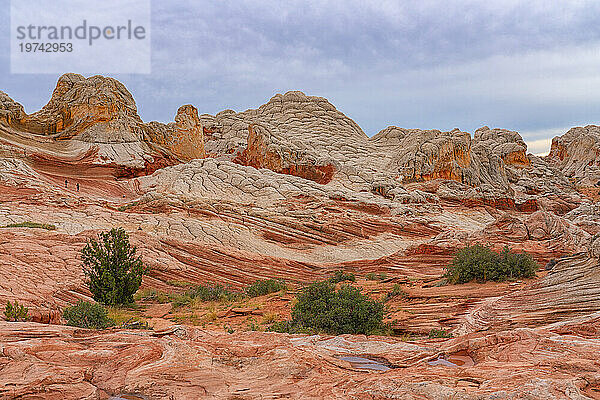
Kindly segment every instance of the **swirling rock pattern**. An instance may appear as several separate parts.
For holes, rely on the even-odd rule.
[[[597,127],[575,128],[554,141],[550,156],[541,158],[527,153],[527,146],[517,132],[483,127],[474,132],[407,129],[390,126],[372,137],[325,99],[294,92],[276,95],[258,109],[202,114],[192,105],[181,106],[172,123],[142,122],[128,89],[115,79],[68,74],[61,77],[49,103],[41,111],[29,115],[6,94],[0,91],[0,308],[8,301],[18,301],[30,307],[31,323],[0,323],[0,395],[7,398],[101,398],[128,393],[154,398],[424,398],[428,399],[559,398],[596,398],[600,390],[598,361],[600,224],[596,183],[598,164]],[[320,279],[341,268],[357,273],[358,285],[379,299],[401,283],[405,296],[388,301],[388,321],[395,332],[425,337],[433,329],[451,330],[455,337],[448,340],[415,339],[409,343],[393,338],[349,336],[333,337],[280,335],[255,332],[230,334],[177,325],[165,331],[88,331],[60,326],[62,307],[90,298],[81,269],[80,250],[91,236],[116,226],[124,227],[151,272],[143,280],[144,289],[174,290],[173,282],[226,284],[238,290],[260,278],[281,278],[300,284]],[[441,275],[456,249],[475,243],[529,252],[542,267],[535,279],[515,282],[455,285],[442,285]],[[335,357],[339,353],[374,357],[396,367],[383,374],[366,374]],[[476,365],[455,369],[427,363],[456,354],[470,357]],[[386,272],[385,282],[367,282],[363,277],[370,272]],[[26,222],[44,223],[56,227],[51,230],[12,226]],[[278,306],[289,315],[291,297]]]

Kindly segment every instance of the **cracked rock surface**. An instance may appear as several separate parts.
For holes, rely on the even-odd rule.
[[[31,115],[5,93],[0,91],[0,307],[15,300],[29,307],[34,321],[25,323],[0,322],[0,396],[7,398],[100,398],[129,393],[153,398],[210,398],[499,399],[594,399],[600,392],[599,338],[600,239],[598,127],[574,128],[554,141],[549,157],[528,155],[526,145],[517,132],[483,127],[474,132],[409,129],[391,126],[371,137],[325,99],[298,92],[279,93],[257,109],[204,114],[192,105],[181,106],[172,123],[145,122],[140,119],[132,94],[115,79],[68,74],[61,77],[48,105]],[[299,285],[321,279],[342,267],[362,278],[368,273],[387,273],[389,288],[401,283],[407,298],[389,302],[394,330],[424,337],[433,329],[446,329],[454,338],[413,340],[409,337],[315,336],[249,332],[224,333],[180,325],[159,331],[91,331],[62,326],[61,309],[81,299],[91,299],[81,271],[80,250],[98,232],[122,226],[150,269],[142,288],[170,290],[174,281],[196,284],[217,283],[240,289],[258,279],[282,278]],[[455,250],[476,242],[530,253],[542,268],[535,279],[500,283],[441,285],[440,279]],[[395,367],[383,373],[360,371],[336,357],[342,354],[370,357]],[[467,354],[475,365],[455,368],[427,362]],[[46,224],[53,230],[10,226],[26,222]]]

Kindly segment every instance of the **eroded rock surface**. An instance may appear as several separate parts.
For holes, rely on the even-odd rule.
[[[148,135],[153,142],[165,147],[176,156],[185,161],[206,157],[206,153],[204,147],[204,136],[203,127],[198,115],[198,111],[193,105],[184,105],[179,108],[175,117],[175,122],[165,125],[159,123],[153,122],[149,124]]]
[[[581,185],[594,186],[598,187],[600,180],[600,127],[593,125],[587,125],[589,126],[572,128],[566,134],[553,138],[551,149],[549,155],[547,156],[548,160],[561,169],[564,175]]]
[[[597,357],[600,233],[598,200],[593,194],[598,164],[597,127],[575,128],[557,140],[547,158],[532,156],[517,132],[483,127],[474,132],[407,129],[391,126],[371,138],[327,100],[297,92],[279,94],[257,109],[201,115],[192,104],[180,107],[173,123],[142,122],[131,94],[116,79],[69,74],[60,78],[49,104],[29,116],[18,103],[0,91],[0,306],[15,300],[29,307],[34,323],[0,323],[0,393],[7,398],[101,398],[130,392],[151,398],[375,398],[488,399],[499,398],[596,398],[600,390]],[[163,332],[114,330],[98,333],[59,326],[63,307],[91,296],[84,283],[79,254],[88,237],[117,226],[125,228],[150,271],[142,287],[178,291],[174,282],[226,284],[237,290],[261,278],[283,278],[298,285],[323,278],[340,267],[358,274],[361,287],[380,300],[399,283],[405,295],[389,301],[387,319],[394,332],[414,338],[408,344],[396,338],[295,336],[251,332],[230,334],[182,326]],[[472,243],[485,243],[500,251],[505,246],[531,254],[542,268],[534,280],[445,286],[440,277],[455,250]],[[372,357],[396,367],[384,373],[366,373],[335,357],[341,354]],[[460,368],[443,367],[449,356],[470,357],[475,364]],[[433,328],[453,332],[452,340],[423,340]],[[25,222],[49,223],[55,230],[8,226]],[[385,282],[366,282],[365,274],[386,272]],[[274,305],[289,316],[291,296]],[[160,325],[172,326],[164,311],[157,312]]]
[[[600,367],[596,361],[600,345],[591,337],[572,335],[584,326],[588,334],[599,333],[600,316],[595,316],[566,325],[556,325],[550,329],[522,329],[501,333],[483,333],[441,342],[411,343],[388,338],[340,337],[292,337],[283,334],[249,332],[232,334],[202,331],[191,327],[176,326],[161,332],[98,332],[67,327],[0,322],[0,370],[0,395],[15,398],[34,398],[93,399],[125,394],[146,398],[177,398],[194,399],[217,398],[276,398],[311,399],[334,398],[377,399],[413,398],[430,399],[465,399],[530,398],[540,399],[595,398],[600,384]],[[392,368],[385,372],[360,370],[339,359],[339,355],[368,357],[385,361]],[[465,367],[433,365],[433,361],[445,357],[451,358],[456,353],[474,361]]]

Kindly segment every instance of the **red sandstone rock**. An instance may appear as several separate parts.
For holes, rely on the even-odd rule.
[[[326,100],[294,92],[278,95],[256,110],[199,115],[192,105],[180,107],[173,124],[142,123],[132,97],[120,83],[105,77],[62,76],[48,105],[30,116],[3,92],[0,96],[0,305],[16,300],[30,308],[33,323],[0,323],[0,395],[9,398],[100,398],[133,392],[151,398],[432,398],[594,398],[600,389],[597,348],[600,241],[592,241],[600,226],[594,196],[582,197],[568,179],[592,181],[598,154],[590,150],[595,128],[574,129],[558,141],[550,157],[544,160],[526,153],[526,146],[516,132],[484,127],[474,133],[410,130],[392,127],[371,138]],[[61,308],[91,295],[84,285],[79,253],[89,236],[116,226],[124,226],[151,271],[143,280],[144,288],[184,291],[173,286],[174,280],[191,284],[220,283],[239,289],[256,280],[274,277],[300,283],[321,279],[340,267],[357,273],[358,285],[379,299],[399,283],[407,296],[389,301],[387,320],[396,332],[426,336],[432,328],[453,331],[455,339],[405,342],[392,338],[290,336],[257,332],[232,334],[172,325],[170,304],[146,311],[155,332],[114,330],[97,332],[59,326]],[[542,266],[551,259],[560,259],[552,269],[528,281],[440,286],[441,277],[455,250],[471,243],[488,243],[498,250],[505,246],[532,254]],[[245,307],[217,312],[237,329],[254,313],[289,315],[293,295],[271,302],[263,311]],[[366,373],[335,357],[339,353],[373,357],[399,367],[384,373]],[[456,369],[427,363],[441,358],[441,362],[468,356],[475,364]],[[53,224],[56,230],[5,227],[25,221]],[[385,282],[367,282],[362,278],[367,272],[386,272]],[[575,161],[584,156],[587,167]]]

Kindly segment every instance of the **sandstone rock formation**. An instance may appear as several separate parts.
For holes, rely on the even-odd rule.
[[[600,331],[600,317],[597,313],[592,317],[546,329],[523,328],[512,332],[476,334],[441,342],[413,343],[386,338],[304,336],[298,337],[272,333],[249,332],[232,334],[202,331],[192,327],[176,326],[164,331],[151,332],[120,331],[98,332],[67,327],[0,322],[0,345],[3,350],[0,360],[0,394],[5,397],[20,398],[106,399],[113,395],[128,398],[178,398],[193,399],[216,398],[270,398],[391,399],[398,398],[488,400],[501,398],[562,399],[585,399],[597,397],[600,384],[597,357],[600,346],[593,337]],[[391,368],[384,372],[360,370],[339,356],[370,357]],[[464,367],[436,365],[435,360],[453,359],[456,355],[472,361]]]
[[[600,306],[600,255],[598,251],[600,244],[600,237],[595,237],[590,240],[586,250],[572,255],[562,257],[554,264],[546,277],[522,290],[498,299],[491,299],[484,302],[482,306],[473,310],[471,315],[458,331],[487,329],[498,330],[504,330],[527,326],[539,326],[568,321],[578,317],[586,317],[597,312]]]
[[[166,125],[154,122],[150,123],[147,133],[151,141],[164,147],[170,151],[173,155],[185,161],[206,157],[206,153],[204,147],[204,136],[203,127],[198,115],[198,111],[193,105],[184,105],[179,108],[175,117],[175,123],[171,123]]]
[[[77,74],[66,74],[60,78],[50,100],[41,110],[30,115],[25,114],[22,107],[2,92],[0,96],[0,132],[6,140],[16,140],[33,148],[39,155],[40,161],[52,163],[70,163],[74,160],[80,164],[84,157],[90,165],[110,165],[115,167],[114,175],[122,177],[151,173],[158,168],[178,162],[176,158],[188,159],[204,156],[201,126],[195,109],[191,106],[183,107],[179,110],[177,126],[169,132],[170,142],[158,141],[157,145],[167,145],[168,153],[157,147],[148,137],[164,138],[160,133],[152,135],[153,131],[139,117],[134,99],[123,84],[112,78],[97,76],[86,78]],[[154,129],[168,129],[153,124]]]
[[[549,155],[547,157],[549,161],[555,165],[568,177],[581,186],[597,186],[600,181],[600,127],[593,125],[587,125],[589,126],[572,128],[562,136],[556,137],[553,140]]]
[[[325,99],[294,92],[279,94],[257,109],[200,115],[192,104],[180,107],[173,123],[142,122],[131,94],[116,79],[68,74],[60,78],[49,104],[30,116],[6,94],[0,91],[0,306],[16,300],[30,307],[33,323],[0,323],[0,393],[7,398],[101,398],[128,393],[155,398],[243,398],[466,398],[595,398],[600,391],[596,336],[600,330],[597,301],[600,218],[598,198],[590,195],[598,173],[597,127],[575,128],[556,140],[547,158],[532,156],[517,132],[483,127],[474,132],[407,129],[391,126],[370,138],[356,124]],[[169,330],[96,332],[58,326],[62,308],[88,296],[78,254],[89,237],[118,225],[126,229],[150,270],[142,286],[165,291],[182,290],[175,283],[221,283],[238,290],[260,278],[283,278],[296,285],[323,278],[340,267],[358,274],[360,287],[380,300],[399,283],[406,296],[389,301],[387,319],[396,334],[411,335],[409,344],[397,338],[297,336],[252,332],[226,333],[180,325]],[[443,286],[441,275],[455,250],[471,243],[486,243],[499,250],[505,246],[532,254],[542,268],[535,279],[513,282]],[[342,354],[371,357],[392,368],[384,373],[367,373],[336,357]],[[458,368],[444,366],[449,356],[468,357],[474,364]],[[431,329],[444,329],[455,334],[450,340],[426,340]],[[384,282],[368,282],[363,277],[369,272],[388,274]],[[26,222],[50,224],[54,230],[12,226]],[[292,296],[276,305],[284,313],[290,313]],[[173,325],[161,312],[159,324]]]

